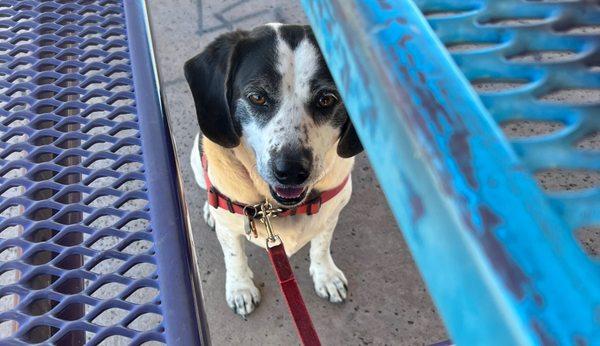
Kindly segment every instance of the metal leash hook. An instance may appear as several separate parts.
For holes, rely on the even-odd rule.
[[[265,203],[260,204],[260,211],[257,213],[259,217],[260,222],[264,223],[268,235],[266,239],[266,247],[269,248],[281,244],[281,240],[279,236],[274,234],[270,220],[271,217],[276,217],[282,210],[278,208],[274,208],[268,201],[263,202]]]

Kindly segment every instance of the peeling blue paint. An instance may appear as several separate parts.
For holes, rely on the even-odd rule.
[[[302,0],[325,57],[387,198],[452,338],[459,345],[508,345],[593,344],[600,339],[600,326],[597,315],[600,304],[600,268],[578,247],[571,230],[582,225],[600,222],[600,200],[597,191],[570,196],[548,196],[539,190],[530,172],[541,167],[565,165],[571,167],[600,168],[598,156],[563,148],[572,138],[560,138],[546,146],[534,141],[511,144],[505,140],[495,122],[526,114],[538,119],[570,119],[590,128],[600,128],[598,105],[581,107],[544,104],[535,99],[543,90],[578,85],[600,88],[600,79],[586,67],[598,55],[600,44],[597,36],[554,35],[557,26],[577,20],[590,24],[600,25],[600,11],[588,1],[557,3],[525,2],[516,0],[488,1],[415,0],[423,11],[451,13],[430,20],[430,26],[412,1]],[[553,46],[562,48],[586,47],[595,53],[566,64],[543,64],[536,62],[526,65],[510,64],[504,55],[529,47]],[[533,86],[510,92],[477,96],[467,80],[486,76],[535,79]],[[482,20],[511,16],[547,16],[545,23],[512,27],[484,27]],[[450,44],[472,41],[495,41],[498,45],[472,53],[448,53],[440,41]]]

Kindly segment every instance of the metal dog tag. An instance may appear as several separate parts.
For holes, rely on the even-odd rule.
[[[244,218],[244,231],[249,240],[253,235],[255,239],[256,238],[258,237],[255,222],[253,217],[249,216],[248,216]]]

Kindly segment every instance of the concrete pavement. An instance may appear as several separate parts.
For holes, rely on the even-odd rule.
[[[149,0],[154,37],[168,109],[177,147],[177,153],[182,165],[187,198],[199,257],[206,311],[214,345],[241,344],[289,345],[297,343],[294,329],[282,299],[264,250],[251,245],[247,247],[251,267],[255,274],[255,281],[262,291],[263,300],[257,310],[245,320],[233,314],[225,302],[223,256],[215,235],[203,222],[200,211],[206,197],[194,183],[188,158],[193,137],[198,130],[191,96],[183,75],[183,63],[199,52],[211,40],[223,32],[239,28],[248,28],[268,22],[305,23],[306,19],[298,2],[258,0],[245,1]],[[448,338],[438,317],[394,220],[382,196],[364,154],[359,157],[353,176],[355,196],[343,213],[335,233],[332,249],[336,262],[349,279],[350,297],[344,305],[333,305],[321,299],[314,293],[311,279],[308,273],[308,247],[291,258],[300,286],[324,345],[353,345],[357,344],[392,345],[425,345]]]
[[[248,28],[268,22],[307,23],[298,1],[252,0],[149,0],[154,37],[170,119],[176,142],[178,156],[182,165],[186,194],[192,221],[202,277],[206,311],[214,345],[243,344],[287,345],[296,343],[295,331],[283,302],[264,251],[251,245],[247,247],[251,267],[255,274],[255,281],[261,289],[263,298],[260,307],[245,320],[234,315],[225,304],[223,257],[216,237],[203,222],[200,211],[205,199],[204,194],[194,183],[188,157],[193,137],[198,130],[191,96],[183,75],[183,64],[221,33],[231,30]],[[342,305],[332,305],[318,298],[314,292],[308,272],[308,249],[303,249],[290,260],[296,271],[296,275],[324,345],[351,345],[360,344],[389,345],[423,345],[446,339],[447,335],[398,229],[384,200],[364,154],[358,158],[353,176],[355,196],[342,214],[334,236],[332,250],[336,262],[349,279],[350,293],[348,301]],[[549,172],[540,172],[537,177],[542,187],[551,190],[568,190],[600,185],[599,172],[554,170]],[[509,137],[525,137],[549,133],[561,129],[563,124],[518,122],[505,125],[503,129]],[[586,252],[597,258],[600,253],[600,228],[586,228],[576,234]],[[554,95],[554,101],[563,102],[573,98],[577,100],[597,100],[600,94],[592,91],[580,91],[567,95]],[[600,135],[596,133],[577,145],[583,150],[600,150]],[[485,90],[494,89],[494,85],[479,85]]]

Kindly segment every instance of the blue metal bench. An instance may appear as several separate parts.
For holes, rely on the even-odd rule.
[[[600,343],[600,263],[587,256],[577,243],[573,232],[580,227],[600,224],[600,192],[597,187],[577,192],[545,193],[536,185],[531,173],[556,168],[600,170],[599,152],[577,150],[575,143],[600,129],[600,103],[597,99],[583,104],[551,102],[548,95],[580,89],[600,90],[600,35],[600,7],[596,1],[454,0],[381,1],[337,0],[303,0],[303,5],[353,121],[413,255],[452,338],[458,345],[592,345]],[[566,123],[564,129],[546,136],[506,141],[496,122],[521,119],[559,121]],[[468,82],[516,84],[513,89],[475,93]],[[549,51],[566,52],[567,58],[552,62],[534,57]]]
[[[1,344],[55,343],[68,345],[116,340],[139,344],[150,341],[180,345],[195,345],[208,342],[199,285],[172,145],[161,99],[145,6],[143,0],[90,0],[66,1],[0,0],[0,260],[0,324]]]

